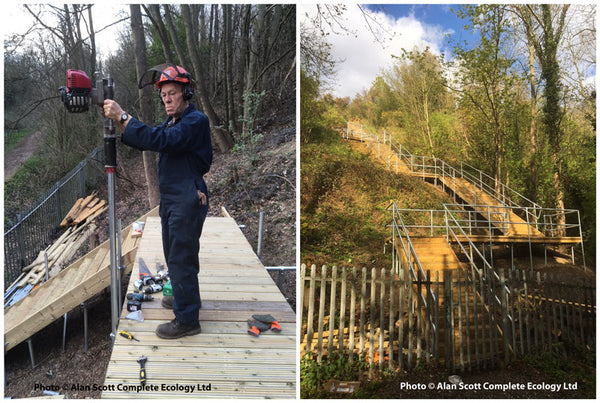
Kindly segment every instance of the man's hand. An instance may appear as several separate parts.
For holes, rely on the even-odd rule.
[[[197,190],[199,201],[201,206],[202,205],[206,205],[207,203],[207,198],[205,194],[199,190]]]
[[[121,118],[121,116],[124,112],[118,103],[113,100],[105,99],[103,106],[103,115],[109,118],[114,121],[119,122]]]

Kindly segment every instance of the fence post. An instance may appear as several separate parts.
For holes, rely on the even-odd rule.
[[[509,345],[509,338],[508,313],[508,309],[507,300],[508,296],[506,290],[506,284],[504,270],[503,268],[500,268],[501,309],[502,321],[502,335],[504,351],[504,363],[506,364],[510,362]]]
[[[329,323],[329,330],[327,352],[327,354],[329,357],[333,349],[333,342],[335,327],[335,314],[336,302],[337,280],[337,266],[333,266],[332,271],[332,275],[330,293]]]
[[[462,279],[460,274],[460,270],[456,270],[457,276],[457,283],[456,281],[457,289],[457,303],[458,323],[458,327],[459,359],[460,366],[463,371],[465,366],[464,363],[464,352],[463,354],[464,348],[463,334],[462,321],[463,320],[462,313],[462,298],[461,285]]]
[[[423,306],[422,301],[422,280],[421,273],[419,270],[417,273],[417,284],[416,293],[415,297],[417,305],[416,315],[417,335],[416,341],[417,363],[422,357],[422,328],[423,330],[422,320],[423,316],[422,315]]]
[[[406,280],[408,288],[407,310],[408,312],[408,344],[407,353],[408,351],[407,360],[407,369],[413,369],[413,351],[414,315],[414,286],[413,281],[410,274]]]
[[[452,359],[453,351],[454,350],[452,334],[453,330],[452,299],[452,271],[445,269],[443,270],[444,288],[444,301],[445,345],[445,366],[450,369],[454,369],[454,363]]]
[[[305,278],[306,264],[301,264],[300,277],[300,298],[299,317],[301,321],[303,320],[304,306],[306,302],[305,299]],[[303,330],[303,326],[300,327],[301,335],[300,333],[301,341],[304,337]]]
[[[522,275],[524,287],[524,299],[526,304],[525,308],[525,320],[526,344],[527,342],[526,349],[527,353],[531,353],[532,350],[531,341],[530,314],[532,310],[531,308],[533,303],[533,301],[529,296],[527,280],[527,275],[525,270],[522,270]]]
[[[342,271],[340,306],[340,313],[339,336],[339,350],[341,354],[344,348],[344,340],[345,322],[346,306],[347,272],[347,268],[343,266]]]
[[[394,275],[393,271],[390,272],[389,283],[390,292],[389,301],[389,322],[388,331],[389,337],[388,360],[389,368],[392,369],[393,368],[394,346],[395,320],[394,300],[395,296]],[[401,349],[401,344],[398,348]]]
[[[435,276],[435,313],[434,344],[433,348],[435,360],[435,364],[439,365],[440,360],[439,353],[439,344],[440,322],[440,314],[439,310],[440,304],[440,284],[439,271],[436,271]]]
[[[431,274],[429,269],[426,273],[425,284],[425,296],[426,294],[425,314],[424,318],[425,322],[425,340],[426,344],[425,349],[425,357],[428,364],[430,363],[430,357],[432,352],[432,348],[431,325],[433,313],[431,305],[432,305],[431,290]]]
[[[367,274],[366,267],[363,267],[362,270],[361,293],[360,306],[360,311],[359,334],[359,355],[364,354],[365,340],[365,322],[366,300]]]
[[[404,327],[404,292],[406,283],[405,280],[404,271],[400,269],[399,274],[400,281],[399,284],[399,338],[398,358],[399,368],[401,371],[403,368],[403,355],[404,333],[403,331]]]
[[[369,360],[370,376],[372,376],[371,372],[374,364],[374,337],[375,321],[375,317],[376,289],[376,281],[377,273],[375,268],[372,268],[371,273],[370,301],[369,316],[370,327],[369,332]],[[380,357],[381,360],[384,357]]]
[[[379,328],[379,369],[383,371],[384,365],[384,330],[385,312],[384,305],[385,301],[386,285],[386,270],[381,268],[381,285],[380,290],[379,309],[380,313]],[[390,348],[392,347],[390,343]]]
[[[307,319],[307,351],[312,351],[313,325],[314,310],[315,294],[315,283],[316,269],[316,265],[311,265],[311,270],[309,288],[309,301]]]
[[[481,360],[479,353],[479,332],[477,308],[477,290],[476,271],[472,264],[470,268],[471,272],[471,290],[473,310],[473,323],[474,329],[475,349],[475,356],[476,366],[479,370],[480,366]]]
[[[323,265],[321,271],[320,294],[319,308],[318,319],[318,330],[317,351],[318,355],[316,361],[320,363],[322,359],[323,349],[322,350],[323,344],[324,318],[324,313],[326,294],[327,276],[327,266]]]
[[[580,290],[579,294],[584,296],[583,300],[580,299],[579,308],[579,317],[580,337],[581,343],[585,343],[584,331],[583,322],[584,309],[581,309],[585,307],[587,309],[587,305],[584,305],[585,301],[585,294],[584,281],[580,279],[580,280],[577,281],[577,286]]]
[[[356,310],[356,274],[356,267],[353,267],[351,275],[352,275],[351,284],[351,299],[350,303],[349,324],[349,361],[352,363],[354,360],[355,332],[354,333]]]

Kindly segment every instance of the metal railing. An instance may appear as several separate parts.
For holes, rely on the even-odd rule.
[[[361,124],[348,122],[344,138],[357,140],[377,145],[379,156],[381,145],[388,145],[392,153],[387,161],[389,168],[395,165],[397,173],[400,164],[409,169],[411,173],[424,179],[430,177],[440,182],[443,189],[451,188],[456,196],[456,190],[460,187],[462,191],[470,193],[474,205],[488,205],[482,199],[482,194],[496,201],[499,206],[504,206],[526,222],[536,226],[541,222],[543,228],[553,227],[555,231],[540,230],[550,237],[563,236],[569,232],[581,237],[582,241],[582,256],[583,254],[583,241],[578,210],[562,209],[547,209],[530,200],[515,190],[496,180],[489,175],[466,163],[460,163],[460,168],[458,169],[438,158],[423,156],[415,156],[403,145],[392,140],[392,136],[384,131],[382,135],[376,135],[366,132]],[[457,181],[458,177],[469,183],[468,187]],[[562,219],[567,224],[558,224]]]
[[[391,136],[384,132],[382,136],[366,133],[361,125],[347,122],[345,139],[356,139],[360,141],[368,141],[378,144],[387,144],[390,148],[395,157],[396,171],[398,171],[398,164],[404,164],[412,173],[423,177],[432,176],[443,181],[459,178],[463,179],[473,186],[473,190],[468,189],[473,195],[474,200],[477,200],[477,190],[485,193],[502,205],[524,209],[520,214],[532,214],[529,221],[538,221],[540,205],[530,200],[515,190],[498,181],[482,171],[468,164],[461,162],[459,169],[438,158],[425,156],[415,156],[403,145],[392,140]],[[395,164],[390,159],[388,165]]]
[[[496,314],[501,311],[503,295],[510,294],[510,290],[505,286],[499,291],[497,287],[501,280],[500,276],[496,273],[491,264],[471,240],[465,228],[471,228],[478,227],[482,220],[478,219],[473,215],[469,215],[467,219],[460,219],[455,216],[456,213],[464,213],[463,209],[452,211],[445,206],[444,210],[429,210],[431,219],[431,227],[437,229],[444,228],[448,242],[453,239],[466,259],[466,263],[471,270],[464,269],[464,278],[471,278],[476,275],[478,281],[488,289],[491,298],[483,302],[490,314],[490,321],[502,335],[502,317]],[[415,212],[408,209],[398,209],[394,201],[388,208],[392,213],[393,243],[397,235],[401,243],[403,252],[408,264],[406,269],[413,281],[417,281],[419,276],[423,279],[427,279],[423,268],[412,243],[409,230],[414,229],[420,230],[429,226],[425,223],[417,223],[405,226],[404,220],[400,212]],[[418,292],[421,302],[427,308],[427,297],[434,303],[438,302],[433,294],[425,296]],[[433,216],[444,215],[444,225],[434,224]],[[429,316],[428,320],[436,331],[434,318]],[[395,268],[396,251],[394,243],[393,267]],[[485,296],[479,294],[479,298],[483,300]],[[509,315],[507,319],[511,321],[514,319]],[[416,210],[422,212],[428,210]]]
[[[388,209],[391,207],[393,214],[392,228],[393,234],[392,239],[394,251],[396,250],[395,244],[397,235],[407,261],[407,272],[413,282],[429,281],[430,280],[427,276],[417,255],[410,237],[408,229],[404,223],[395,203],[394,201]],[[438,302],[436,297],[430,289],[428,295],[424,295],[420,292],[417,293],[421,303],[426,311],[429,306],[428,301],[435,306]],[[435,333],[437,325],[432,316],[427,319]],[[399,262],[394,260],[393,265],[395,271]],[[396,258],[396,252],[392,255]]]

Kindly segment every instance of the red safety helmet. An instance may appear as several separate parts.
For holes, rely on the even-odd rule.
[[[181,83],[185,85],[192,85],[191,76],[186,70],[179,66],[170,65],[163,70],[161,75],[159,79],[155,83],[156,87],[160,89],[163,84],[167,82],[177,82]]]
[[[192,79],[191,74],[181,67],[171,64],[162,64],[153,67],[143,74],[138,86],[140,89],[148,85],[154,84],[159,90],[159,99],[160,97],[160,89],[162,85],[168,82],[176,82],[183,85],[183,95],[185,100],[189,100],[193,97],[194,91],[193,79]]]

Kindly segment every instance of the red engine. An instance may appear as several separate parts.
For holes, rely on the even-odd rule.
[[[88,110],[90,98],[92,94],[92,85],[91,80],[84,71],[71,69],[67,71],[67,83],[66,87],[60,87],[61,99],[68,111],[72,113],[80,113]]]
[[[92,88],[92,84],[91,80],[84,71],[79,70],[75,70],[69,69],[67,72],[67,93],[73,89],[88,89],[90,92]]]

